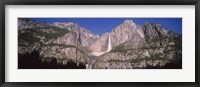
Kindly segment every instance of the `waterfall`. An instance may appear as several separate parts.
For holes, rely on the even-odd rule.
[[[106,53],[107,52],[108,52],[112,49],[111,45],[111,41],[110,34],[108,40],[108,45]]]
[[[111,38],[109,34],[108,41],[108,43],[107,50],[102,52],[92,52],[91,55],[99,56],[103,54],[112,50],[111,42]]]

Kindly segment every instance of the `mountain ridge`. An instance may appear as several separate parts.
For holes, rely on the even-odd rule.
[[[179,56],[178,57],[179,62],[181,57],[182,49],[176,47],[176,38],[180,35],[173,32],[167,29],[162,27],[159,23],[148,23],[148,22],[143,25],[138,25],[132,21],[133,20],[128,19],[124,21],[119,25],[112,29],[112,31],[105,33],[101,35],[95,34],[90,30],[80,26],[76,23],[70,22],[62,22],[46,23],[34,22],[29,20],[23,19],[24,20],[18,19],[18,29],[20,30],[18,38],[18,48],[19,46],[18,52],[21,55],[26,54],[27,52],[31,53],[32,51],[37,50],[40,52],[40,57],[42,61],[50,61],[55,57],[59,63],[66,64],[70,61],[74,62],[78,65],[83,64],[88,68],[108,68],[112,69],[127,68],[144,68],[150,66],[158,66],[160,67],[172,62],[174,62],[175,56]],[[36,38],[36,41],[31,41],[31,44],[26,38],[22,38],[23,35],[27,35],[28,32],[30,38],[31,37]]]

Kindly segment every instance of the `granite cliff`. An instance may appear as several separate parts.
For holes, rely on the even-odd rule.
[[[158,23],[153,23],[147,22],[143,25],[138,25],[131,20],[127,19],[119,25],[114,28],[111,32],[107,32],[100,36],[91,32],[90,30],[83,27],[75,23],[71,22],[63,22],[45,23],[32,21],[28,19],[22,18],[18,18],[18,55],[22,56],[28,53],[30,54],[34,51],[38,51],[40,60],[44,62],[49,62],[56,58],[57,63],[65,65],[69,62],[73,62],[79,66],[79,64],[83,64],[86,68],[91,69],[122,69],[145,68],[159,68],[164,67],[172,63],[176,66],[181,66],[182,60],[182,35],[174,33],[168,29],[164,28]]]

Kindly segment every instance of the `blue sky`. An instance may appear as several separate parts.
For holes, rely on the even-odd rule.
[[[45,22],[74,22],[80,25],[81,26],[86,28],[93,32],[93,33],[101,35],[106,32],[111,32],[113,28],[114,28],[120,24],[127,19],[130,19],[137,24],[142,25],[146,22],[157,22],[161,24],[161,26],[171,30],[179,34],[182,34],[182,18],[29,18],[34,21]]]

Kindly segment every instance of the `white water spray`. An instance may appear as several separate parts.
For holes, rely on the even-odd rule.
[[[99,56],[103,54],[112,50],[111,42],[111,38],[109,34],[108,41],[108,43],[107,50],[103,52],[93,52],[90,54],[97,56]]]
[[[107,52],[108,52],[112,50],[111,43],[111,39],[109,34],[108,45],[106,53]]]

